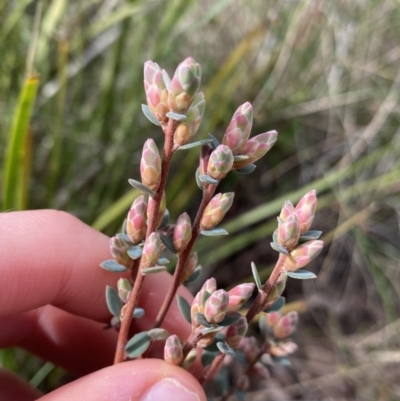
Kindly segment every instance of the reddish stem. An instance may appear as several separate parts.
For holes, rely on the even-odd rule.
[[[205,369],[204,370],[203,374],[199,379],[199,383],[202,384],[213,376],[218,369],[223,360],[225,356],[225,353],[221,353],[216,356],[211,365],[210,365]]]
[[[146,239],[157,229],[157,219],[160,206],[168,175],[172,157],[174,152],[173,147],[173,139],[177,124],[174,120],[170,119],[167,127],[165,130],[164,153],[162,163],[161,182],[154,198],[154,206],[148,218],[148,224],[146,234]],[[127,303],[124,317],[122,320],[117,343],[116,352],[114,360],[114,364],[122,362],[125,358],[125,348],[128,338],[129,330],[131,325],[133,312],[137,306],[143,285],[145,277],[141,274],[141,270],[146,267],[141,259],[138,271],[130,297]]]

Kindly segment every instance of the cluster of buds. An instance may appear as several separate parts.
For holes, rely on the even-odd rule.
[[[225,132],[222,143],[230,148],[235,159],[233,165],[233,169],[236,170],[241,169],[255,162],[265,155],[272,147],[276,141],[278,133],[275,130],[260,134],[249,139],[253,121],[253,110],[252,105],[248,102],[246,102],[237,109],[232,118]]]
[[[222,220],[230,208],[233,202],[234,192],[224,193],[224,194],[220,193],[214,196],[208,204],[205,209],[202,216],[200,223],[200,228],[203,230],[210,230],[217,226]]]

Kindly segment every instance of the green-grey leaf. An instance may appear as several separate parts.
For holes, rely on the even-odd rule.
[[[169,335],[168,331],[162,328],[155,328],[148,331],[148,336],[154,341],[166,340],[167,339]]]
[[[280,245],[275,242],[271,242],[270,244],[272,248],[273,249],[278,252],[284,254],[286,256],[290,255],[289,254],[289,253],[284,247]]]
[[[124,272],[128,269],[126,267],[120,264],[114,260],[110,259],[111,260],[106,260],[100,263],[100,266],[104,269],[113,272]]]
[[[191,307],[187,300],[183,297],[179,295],[177,295],[177,299],[178,305],[180,312],[186,321],[191,324],[191,315],[190,313]]]
[[[212,332],[218,332],[224,329],[224,327],[222,326],[213,326],[211,327],[202,329],[201,332],[204,336],[205,335]]]
[[[276,244],[278,236],[277,235],[277,228],[273,233],[272,239],[273,237],[273,242],[275,242]]]
[[[223,342],[225,338],[224,334],[222,333],[217,333],[215,337],[213,342],[205,348],[203,349],[211,352],[218,352],[219,350],[217,346],[217,343],[221,341]]]
[[[124,221],[122,227],[122,233],[126,235],[127,233],[126,229],[127,227],[127,219],[124,219]]]
[[[210,323],[205,319],[204,315],[198,312],[196,314],[196,318],[197,322],[207,328],[211,327]]]
[[[211,295],[211,293],[207,291],[204,291],[203,296],[202,294],[202,299],[200,301],[201,304],[204,308],[205,303],[207,300]]]
[[[167,90],[169,90],[170,85],[171,81],[171,79],[168,73],[167,73],[163,68],[162,73],[163,80]]]
[[[214,150],[218,147],[220,143],[219,142],[216,138],[216,137],[209,133],[208,135],[211,140],[212,138],[212,142],[211,145]]]
[[[240,174],[249,174],[253,172],[256,168],[256,165],[254,164],[250,164],[240,169],[236,170],[235,171]]]
[[[237,155],[235,156],[234,157],[234,162],[243,161],[249,159],[249,156],[245,155]]]
[[[133,318],[139,318],[144,316],[145,314],[145,310],[141,308],[137,307],[134,311],[132,315]]]
[[[207,175],[203,175],[199,174],[199,180],[202,182],[213,185],[218,185],[219,181]]]
[[[106,286],[106,302],[109,310],[114,316],[119,317],[123,304],[120,298],[119,297],[118,293],[114,288],[110,286]]]
[[[202,270],[202,266],[200,265],[198,266],[197,266],[192,275],[186,280],[184,284],[189,284],[195,281],[200,275]]]
[[[301,280],[308,279],[313,279],[317,277],[314,273],[306,270],[299,270],[295,272],[287,272],[287,275],[292,278],[299,279],[303,279]]]
[[[130,257],[131,258],[135,260],[140,258],[142,255],[142,248],[138,246],[131,246],[127,252]]]
[[[163,234],[160,234],[160,238],[163,243],[168,250],[172,253],[176,254],[177,253],[175,249],[172,241],[170,238]]]
[[[197,185],[199,188],[199,189],[203,191],[203,189],[204,189],[201,181],[199,177],[199,171],[200,171],[198,167],[195,174],[195,176]]]
[[[264,311],[268,313],[280,311],[279,310],[284,306],[285,302],[285,297],[282,297],[282,296],[278,298],[278,300],[267,309]]]
[[[158,259],[157,264],[160,265],[166,265],[170,263],[170,260],[166,258],[162,257]]]
[[[129,245],[131,242],[127,234],[123,233],[119,233],[115,235],[117,236],[117,237],[125,242],[127,242]]]
[[[156,126],[160,126],[161,125],[159,121],[157,120],[156,116],[152,113],[147,105],[143,104],[142,105],[142,109],[143,113],[149,121],[156,125]]]
[[[135,188],[144,193],[148,194],[152,197],[154,198],[156,194],[154,194],[156,193],[140,182],[133,179],[129,179],[128,181],[131,186]]]
[[[163,229],[164,228],[169,224],[170,218],[170,214],[168,209],[166,209],[164,214],[163,219],[159,228],[159,229]]]
[[[232,312],[228,312],[224,318],[220,323],[217,323],[221,326],[229,326],[233,324],[238,321],[241,317],[242,316],[239,312],[233,311]]]
[[[258,289],[261,290],[262,286],[260,278],[258,273],[257,268],[254,262],[251,262],[251,267],[253,276]]]
[[[155,274],[166,271],[167,270],[166,266],[160,266],[156,265],[151,267],[145,268],[142,269],[141,272],[142,275]]]
[[[235,357],[235,351],[228,345],[224,342],[218,342],[217,345],[218,348],[223,354]]]
[[[272,356],[271,358],[273,361],[274,362],[284,366],[290,366],[291,364],[290,360],[289,359],[284,357],[280,357]]]
[[[144,331],[139,333],[135,335],[128,341],[126,345],[125,350],[130,358],[136,358],[143,354],[148,348],[151,342],[151,340],[147,332],[148,331]]]
[[[178,150],[183,150],[190,149],[196,147],[201,146],[208,143],[212,143],[212,139],[204,139],[206,140],[201,140],[199,141],[186,144],[179,147]]]
[[[183,114],[172,112],[168,112],[167,114],[166,112],[166,117],[167,117],[173,120],[178,121],[185,121],[187,120],[187,116]]]
[[[213,361],[217,355],[217,353],[204,350],[202,353],[201,360],[202,364],[204,367],[210,365]]]
[[[219,228],[213,228],[215,229],[205,230],[201,230],[201,234],[205,236],[216,236],[225,235],[229,235],[229,234],[225,229]]]
[[[314,230],[312,230],[305,233],[299,237],[299,241],[302,242],[306,242],[311,240],[315,240],[319,238],[321,236],[322,232],[323,231]]]

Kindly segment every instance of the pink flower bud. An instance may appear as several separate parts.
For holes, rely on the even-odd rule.
[[[228,311],[235,311],[240,309],[244,304],[251,296],[253,292],[255,287],[255,283],[245,283],[237,286],[232,289],[228,292],[229,300]]]
[[[129,264],[130,260],[129,256],[127,253],[129,246],[126,242],[119,238],[115,236],[110,239],[110,250],[112,255],[117,262],[122,265],[126,266]]]
[[[204,283],[201,289],[202,290],[204,290],[211,294],[215,292],[217,288],[217,286],[215,278],[211,277],[212,278],[207,279]]]
[[[230,326],[228,328],[226,332],[226,336],[225,341],[230,347],[234,349],[238,348],[240,343],[242,339],[245,335],[247,331],[248,327],[247,319],[243,315],[240,319]]]
[[[154,232],[146,239],[143,249],[142,258],[143,267],[145,268],[155,266],[159,258],[161,250],[161,246],[162,244],[158,233]]]
[[[285,200],[284,204],[281,210],[281,212],[279,217],[284,221],[292,214],[294,213],[294,207],[290,200]]]
[[[312,190],[302,197],[296,206],[294,210],[300,224],[300,233],[303,234],[309,230],[312,224],[314,218],[316,207],[317,202],[316,191]]]
[[[220,145],[211,153],[207,168],[207,174],[211,177],[215,179],[220,180],[224,178],[232,168],[234,160],[233,155],[231,150],[228,146],[224,145]]]
[[[192,231],[191,222],[190,218],[187,213],[183,213],[179,217],[174,230],[173,237],[173,242],[175,249],[178,253],[182,253],[187,247],[191,239],[192,235]]]
[[[117,287],[119,296],[122,302],[125,303],[128,301],[130,294],[132,290],[132,285],[129,280],[128,280],[124,278],[120,278],[117,282]]]
[[[313,260],[321,251],[323,247],[323,241],[319,240],[313,240],[305,243],[293,250],[285,260],[284,266],[287,271],[295,271],[305,266]]]
[[[193,252],[189,257],[186,263],[181,276],[180,281],[181,284],[187,281],[191,276],[194,272],[198,264],[198,257],[197,252]]]
[[[289,337],[293,332],[298,321],[298,313],[294,311],[292,311],[285,315],[280,318],[273,326],[273,333],[276,339],[280,340]]]
[[[146,222],[146,215],[147,203],[146,199],[144,195],[140,195],[140,196],[136,198],[131,207],[128,213],[126,226],[127,234],[132,243],[136,244],[144,239],[147,227]]]
[[[209,230],[213,228],[220,223],[231,206],[234,198],[234,192],[222,194],[220,193],[213,197],[205,209],[200,223],[201,230]]]
[[[291,213],[284,222],[279,224],[277,231],[277,243],[282,246],[290,250],[296,247],[298,243],[300,235],[300,225],[296,215]]]
[[[266,313],[264,317],[266,325],[272,328],[278,323],[282,316],[280,311],[278,311],[274,312]]]
[[[212,293],[210,297],[207,300],[204,306],[204,315],[206,319],[209,323],[216,324],[222,321],[226,314],[229,302],[229,295],[225,290],[221,289]]]
[[[228,127],[224,135],[222,143],[227,146],[232,150],[233,155],[237,155],[241,154],[242,150],[250,135],[252,125],[253,117],[253,111],[252,106],[248,101],[238,108],[234,114]]]
[[[153,191],[157,191],[161,181],[161,158],[157,147],[154,141],[150,137],[144,144],[140,166],[140,171],[141,175],[142,183]]]
[[[180,365],[183,359],[183,348],[181,343],[177,335],[171,335],[171,336],[167,338],[164,349],[164,360],[169,363],[175,365]]]

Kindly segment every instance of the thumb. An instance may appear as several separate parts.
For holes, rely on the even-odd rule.
[[[148,359],[125,362],[108,367],[81,378],[50,393],[40,399],[40,401],[82,400],[89,401],[154,401],[159,400],[190,401],[206,401],[206,397],[201,386],[193,376],[182,368],[171,365],[159,359]]]

